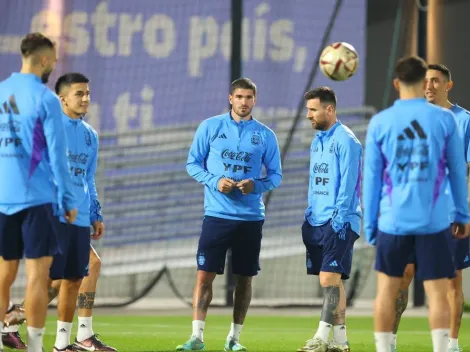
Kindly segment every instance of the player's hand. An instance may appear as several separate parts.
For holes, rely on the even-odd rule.
[[[92,225],[94,231],[91,237],[93,240],[97,240],[101,238],[104,235],[105,227],[102,221],[95,221]]]
[[[244,195],[251,193],[254,189],[254,183],[252,180],[248,179],[247,180],[243,180],[237,183],[236,186],[241,192]]]
[[[458,239],[462,239],[468,237],[470,233],[469,232],[468,224],[458,223],[453,223],[451,227],[453,236]]]
[[[71,224],[75,222],[78,212],[76,208],[73,209],[65,211],[65,213],[64,218],[65,218],[67,222]]]
[[[237,183],[232,180],[227,178],[221,178],[218,182],[218,188],[219,192],[227,194],[231,192],[232,192],[234,186],[235,187]]]

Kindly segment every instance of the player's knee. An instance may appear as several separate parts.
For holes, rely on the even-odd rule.
[[[237,288],[242,289],[244,289],[251,288],[252,282],[252,277],[240,276],[238,276],[237,281]]]
[[[59,291],[60,289],[61,284],[62,280],[58,279],[60,280],[53,280],[50,286],[53,289]]]
[[[4,272],[1,280],[3,285],[4,283],[6,288],[7,286],[8,288],[8,290],[13,283],[14,283],[16,276],[16,272],[12,271],[10,272]]]
[[[197,273],[197,285],[208,284],[211,286],[212,286],[212,282],[213,282],[217,274],[215,273],[198,270]]]
[[[99,276],[101,268],[102,263],[100,258],[99,257],[95,255],[91,255],[90,257],[89,268],[89,275],[94,276]]]
[[[325,272],[320,272],[319,278],[320,284],[323,287],[336,286],[340,286],[341,282],[341,274],[339,273]]]
[[[401,282],[400,289],[404,290],[408,290],[409,287],[415,275],[415,268],[413,264],[408,264],[405,269],[403,276],[403,278]]]
[[[412,280],[415,274],[415,266],[413,264],[409,264],[405,267],[404,276],[406,278]]]
[[[461,271],[459,276],[458,274],[457,277],[453,279],[449,280],[447,295],[448,299],[452,301],[463,300],[463,290],[461,276]]]
[[[62,285],[66,288],[79,288],[81,284],[83,279],[81,278],[74,278],[72,279],[63,279],[61,285]]]
[[[52,263],[52,257],[43,257],[36,259],[28,259],[29,263],[26,266],[26,275],[29,282],[33,282],[37,280],[41,280],[46,286],[50,285],[49,273],[50,275],[50,267]]]

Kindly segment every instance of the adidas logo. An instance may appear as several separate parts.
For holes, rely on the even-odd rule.
[[[464,259],[464,263],[469,262],[470,260],[470,258],[468,254]]]
[[[414,120],[410,123],[412,128],[408,127],[404,129],[404,134],[400,134],[397,138],[399,140],[404,140],[407,138],[411,140],[417,139],[415,133],[418,135],[419,139],[427,139],[427,136],[418,122],[418,121]]]
[[[20,114],[14,95],[11,95],[8,100],[8,102],[4,102],[0,107],[0,114],[7,113],[5,114],[10,114],[12,113],[16,115],[18,115]]]
[[[338,267],[338,265],[336,261],[334,261],[330,263],[329,266],[336,267]]]
[[[227,139],[226,135],[224,133],[220,135],[219,134],[218,138],[225,139]]]
[[[85,324],[81,324],[80,327],[81,328],[86,328],[86,325]]]
[[[67,331],[65,330],[67,329],[63,328],[58,331],[64,333]]]

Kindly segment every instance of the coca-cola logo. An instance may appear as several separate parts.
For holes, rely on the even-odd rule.
[[[83,164],[87,164],[89,156],[88,154],[83,153],[79,154],[75,154],[69,153],[68,156],[69,160],[72,162]]]
[[[328,173],[328,164],[326,163],[315,163],[314,167],[313,168],[313,172],[316,173]]]
[[[225,149],[222,153],[222,158],[225,159],[229,159],[239,161],[249,162],[251,159],[252,153],[250,153],[243,151],[236,152]]]

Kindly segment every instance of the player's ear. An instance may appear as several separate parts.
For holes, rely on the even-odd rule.
[[[65,97],[63,95],[59,95],[59,97],[61,104],[67,105],[66,104]]]
[[[44,68],[45,67],[46,67],[48,62],[48,58],[44,55],[41,55],[39,60],[40,62],[40,66]]]
[[[446,91],[450,91],[453,87],[454,83],[453,81],[448,81],[446,87]]]
[[[232,106],[232,96],[233,95],[229,94],[229,102]]]
[[[393,81],[393,85],[397,92],[401,91],[400,90],[400,87],[398,78],[395,78]]]
[[[330,105],[327,105],[326,110],[329,116],[330,114],[330,116],[333,115],[334,111],[334,106],[332,104],[328,104]]]

